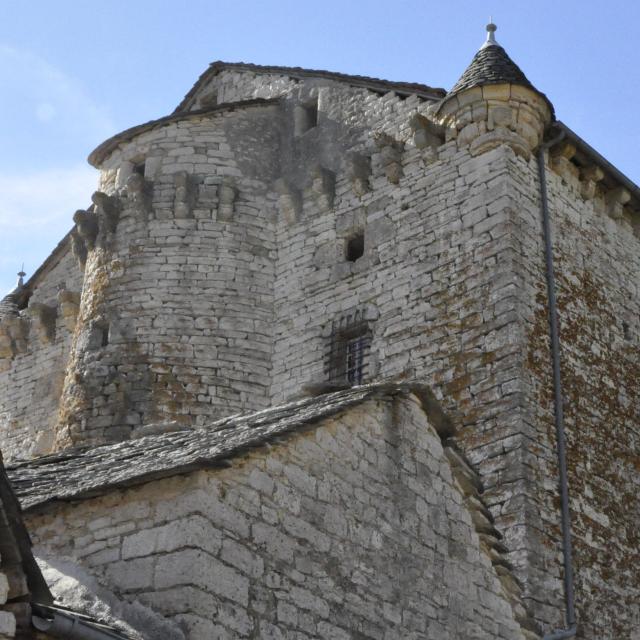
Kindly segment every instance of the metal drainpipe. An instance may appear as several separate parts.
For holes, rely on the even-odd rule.
[[[560,365],[560,349],[552,243],[545,170],[545,151],[565,137],[563,130],[557,137],[539,147],[537,156],[540,184],[540,190],[546,263],[546,273],[549,307],[549,319],[553,373],[555,422],[557,442],[557,453],[559,468],[559,480],[561,500],[565,603],[567,629],[553,632],[544,636],[543,640],[559,640],[574,637],[577,631],[575,612],[571,532],[567,475],[566,448],[563,409],[563,400]]]

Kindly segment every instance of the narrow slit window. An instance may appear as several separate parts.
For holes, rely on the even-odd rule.
[[[364,233],[360,232],[347,239],[345,247],[345,252],[346,260],[350,262],[354,262],[364,255],[365,244]]]

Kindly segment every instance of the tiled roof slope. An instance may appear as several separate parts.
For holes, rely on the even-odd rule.
[[[448,95],[452,95],[461,91],[477,86],[508,83],[527,87],[537,91],[517,65],[511,59],[504,49],[496,44],[483,47],[477,52],[469,66],[451,90]]]
[[[262,74],[279,74],[295,78],[306,77],[319,77],[337,81],[354,86],[358,86],[385,92],[394,91],[407,95],[414,94],[428,99],[439,100],[447,93],[441,88],[434,88],[424,84],[416,83],[391,81],[367,76],[353,75],[322,70],[307,69],[299,67],[275,66],[260,65],[240,62],[235,63],[216,61],[210,64],[175,110],[174,113],[179,113],[187,109],[191,100],[199,88],[210,78],[227,69],[233,69]]]
[[[4,297],[0,299],[0,321],[6,317],[10,317],[18,315],[19,308],[18,303],[18,297],[17,292],[13,291]]]
[[[289,433],[306,427],[367,400],[411,392],[418,396],[434,427],[443,435],[452,431],[449,421],[443,413],[433,395],[423,384],[373,384],[306,399],[251,414],[224,418],[203,429],[166,433],[85,450],[72,450],[9,467],[7,471],[22,505],[26,509],[53,501],[95,496],[115,487],[124,487],[208,467],[226,466],[226,460],[253,448],[260,447]]]

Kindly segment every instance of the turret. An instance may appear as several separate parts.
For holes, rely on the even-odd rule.
[[[445,127],[447,141],[456,140],[459,148],[469,146],[473,156],[504,144],[510,146],[517,154],[528,157],[541,141],[545,128],[554,118],[554,109],[547,97],[535,88],[495,39],[496,25],[492,23],[487,26],[487,38],[464,73],[445,97],[433,110],[433,117]]]

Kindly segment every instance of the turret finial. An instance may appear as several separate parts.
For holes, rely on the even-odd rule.
[[[486,27],[487,33],[487,37],[484,43],[481,48],[485,48],[489,46],[499,46],[495,38],[495,31],[497,30],[497,26],[493,22],[490,16],[490,22]]]
[[[24,264],[23,262],[20,272],[19,271],[17,275],[18,275],[17,288],[23,288],[24,286],[24,279],[23,279],[26,274],[24,271]]]

